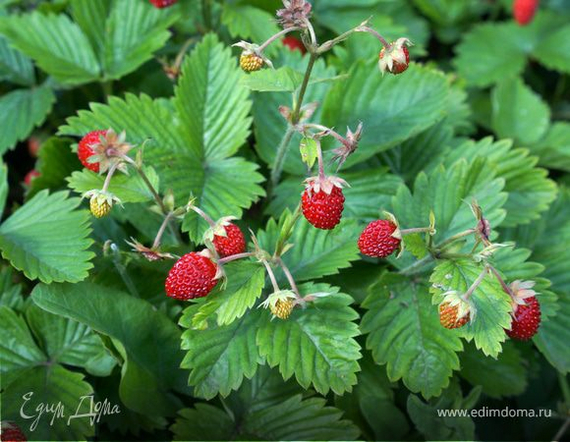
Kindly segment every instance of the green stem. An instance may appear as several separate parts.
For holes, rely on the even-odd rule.
[[[295,131],[294,126],[299,122],[302,104],[304,99],[312,71],[317,58],[318,58],[318,54],[312,53],[310,56],[301,87],[291,115],[291,122],[277,150],[277,153],[273,165],[271,175],[271,189],[274,189],[279,183],[282,172],[287,149]]]
[[[558,373],[558,378],[560,387],[562,392],[566,407],[570,409],[570,387],[566,376],[559,372]]]
[[[478,277],[469,288],[467,292],[463,295],[463,300],[468,300],[481,283],[487,274],[489,270],[489,266],[486,265],[483,270]]]
[[[202,0],[202,9],[204,24],[207,31],[209,31],[212,29],[211,8],[211,0]]]
[[[442,249],[451,244],[463,238],[473,234],[476,231],[473,229],[469,229],[469,230],[461,232],[455,235],[454,235],[437,245],[436,249]]]
[[[233,261],[246,258],[255,256],[255,254],[251,252],[246,252],[237,254],[229,256],[228,256],[219,260],[218,263],[222,265]]]
[[[269,264],[266,260],[261,260],[264,265],[271,281],[273,288],[274,292],[279,292],[280,290],[279,285],[278,287],[277,281],[273,272]]]
[[[399,271],[399,274],[409,276],[409,275],[413,275],[415,273],[420,269],[435,259],[432,255],[428,255],[423,258],[417,261],[413,264]]]
[[[105,81],[101,83],[102,88],[105,102],[108,103],[109,101],[109,97],[113,95],[113,85],[112,80],[108,80],[110,81]]]
[[[152,249],[157,250],[160,246],[161,240],[166,228],[173,216],[173,212],[169,212],[165,217],[161,225],[153,243]]]
[[[276,247],[274,256],[279,258],[282,254],[286,243],[289,239],[293,231],[295,225],[301,215],[301,207],[302,206],[298,205],[295,211],[283,227],[278,240]]]
[[[278,265],[281,267],[289,283],[291,288],[295,294],[296,296],[297,301],[298,301],[302,302],[303,300],[301,296],[295,281],[289,269],[280,256],[277,260]]]

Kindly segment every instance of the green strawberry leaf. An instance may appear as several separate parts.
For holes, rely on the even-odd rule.
[[[261,296],[265,283],[265,268],[258,263],[247,261],[241,261],[224,265],[224,270],[228,282],[226,287],[222,290],[209,294],[206,301],[200,305],[198,313],[194,316],[193,325],[198,329],[200,324],[207,325],[202,321],[215,312],[217,316],[217,325],[220,326],[228,325],[237,319],[241,318],[255,303],[257,299]]]
[[[445,117],[449,88],[445,76],[434,70],[412,64],[405,75],[399,76],[388,75],[382,76],[375,63],[358,62],[350,69],[348,80],[334,84],[324,100],[322,120],[329,127],[356,127],[361,120],[364,130],[357,151],[346,161],[346,167],[362,162],[380,152],[384,151],[409,138],[420,133]],[[360,100],[365,90],[366,100]]]
[[[538,159],[528,155],[527,149],[513,149],[511,140],[505,140],[494,142],[490,136],[476,142],[468,141],[462,143],[450,151],[446,157],[446,164],[452,164],[462,158],[472,159],[479,158],[487,158],[488,166],[493,168],[497,176],[505,178],[505,185],[504,189],[508,194],[508,198],[504,206],[506,217],[501,226],[511,226],[528,223],[539,218],[542,212],[546,211],[556,196],[557,190],[556,183],[548,178],[548,170],[535,167]]]
[[[519,78],[515,79],[508,79],[499,83],[492,92],[491,97],[493,110],[492,123],[493,129],[500,138],[512,138],[519,144],[525,145],[534,143],[540,140],[547,130],[550,122],[550,107]]]
[[[0,225],[0,247],[3,257],[9,260],[15,268],[22,271],[30,279],[39,279],[43,282],[77,282],[86,278],[92,266],[90,262],[94,254],[87,250],[93,242],[88,237],[90,233],[88,212],[75,210],[81,201],[77,198],[69,198],[67,192],[58,192],[50,195],[44,189]]]
[[[88,39],[77,24],[71,21],[67,15],[62,14],[58,15],[52,14],[44,15],[38,11],[18,16],[14,15],[10,16],[9,20],[5,18],[0,21],[0,32],[7,38],[11,45],[34,60],[40,68],[63,84],[74,85],[90,82],[98,78],[100,73],[100,65]],[[34,32],[28,31],[34,28]]]
[[[261,44],[275,34],[280,30],[275,21],[273,16],[264,10],[245,4],[228,4],[223,7],[221,17],[221,21],[227,28],[232,38],[239,38],[254,42]],[[268,47],[267,51],[271,54],[273,45]],[[281,43],[278,41],[273,44],[276,46]]]
[[[496,360],[489,357],[482,357],[480,352],[471,344],[466,346],[465,350],[461,356],[461,368],[460,375],[475,387],[480,385],[482,392],[491,397],[498,398],[505,396],[521,395],[526,389],[527,385],[527,373],[523,357],[515,345],[511,342],[508,342],[503,345],[503,350]]]
[[[0,218],[4,211],[9,189],[8,182],[8,168],[2,161],[0,164]]]
[[[305,284],[298,288],[302,295],[324,292],[330,294],[307,304],[306,308],[296,308],[287,320],[270,320],[270,312],[264,312],[263,320],[257,331],[257,343],[261,355],[266,358],[271,367],[278,366],[285,381],[294,375],[297,381],[302,387],[307,388],[312,385],[318,392],[324,395],[330,390],[339,395],[351,390],[356,381],[356,373],[359,369],[360,347],[354,338],[359,335],[358,326],[353,322],[359,315],[349,306],[353,301],[350,296],[339,293],[339,289],[325,284]]]
[[[25,139],[34,128],[42,124],[47,116],[51,112],[55,97],[53,92],[48,86],[40,86],[32,89],[21,89],[15,90],[4,95],[0,99],[0,119],[3,123],[0,127],[0,153],[3,154],[6,150],[14,148],[17,143]]]
[[[240,83],[252,91],[263,92],[294,92],[301,84],[303,79],[303,75],[289,67],[283,67],[278,69],[265,69],[255,72],[243,77]]]
[[[31,60],[20,52],[12,48],[8,43],[7,39],[0,35],[0,79],[5,80],[25,86],[32,86],[35,82],[34,66]]]
[[[509,295],[505,293],[496,278],[491,274],[487,273],[470,298],[476,309],[476,314],[471,313],[471,321],[466,325],[458,330],[458,333],[469,341],[474,340],[476,347],[486,355],[495,358],[501,353],[502,345],[506,338],[505,329],[510,329],[512,308]],[[434,270],[430,278],[431,285],[430,292],[434,294],[433,303],[438,304],[442,302],[444,293],[448,291],[455,291],[462,295],[470,288],[484,270],[483,266],[466,259],[460,259],[455,261],[447,260],[438,264]]]
[[[255,343],[256,332],[259,326],[260,312],[255,310],[225,326],[217,326],[214,321],[210,321],[206,330],[197,330],[192,328],[194,317],[198,310],[198,306],[194,305],[186,308],[179,322],[182,327],[187,328],[183,333],[181,348],[187,351],[181,367],[190,371],[188,382],[194,389],[194,394],[209,400],[219,394],[224,397],[229,395],[231,391],[239,388],[245,377],[251,379],[261,361]]]
[[[171,389],[183,393],[188,393],[184,371],[179,368],[182,356],[179,346],[180,332],[168,317],[146,301],[134,297],[119,290],[85,282],[80,284],[67,284],[37,285],[32,294],[33,301],[44,310],[75,320],[111,338],[113,345],[124,360],[119,391],[122,402],[129,408],[142,414],[166,416],[174,414],[180,406],[180,401],[172,394]]]
[[[539,163],[546,167],[570,172],[570,123],[562,122],[557,122],[551,125],[544,138],[535,144],[530,146],[532,153],[538,155],[540,159]]]
[[[180,416],[171,428],[175,436],[173,440],[201,440],[206,438],[210,440],[229,440],[233,438],[248,440],[314,440],[318,439],[335,440],[354,440],[359,434],[358,428],[348,421],[341,419],[343,413],[334,407],[326,406],[326,399],[316,398],[303,399],[302,395],[298,394],[276,404],[265,408],[247,412],[238,427],[232,417],[227,412],[208,404],[198,402],[193,409],[184,409],[180,411]]]
[[[375,361],[382,365],[387,364],[387,374],[392,383],[402,379],[407,388],[413,392],[420,392],[426,398],[440,395],[442,390],[448,386],[453,372],[459,369],[459,359],[456,352],[461,351],[463,346],[457,334],[442,327],[439,321],[437,310],[431,303],[427,287],[416,284],[411,284],[408,278],[395,274],[385,273],[378,282],[370,287],[368,296],[362,306],[368,310],[363,317],[361,325],[362,332],[368,335],[366,342],[367,349],[371,350]]]

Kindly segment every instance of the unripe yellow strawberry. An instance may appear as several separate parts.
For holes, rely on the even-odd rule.
[[[112,207],[107,200],[99,198],[95,196],[90,199],[90,210],[93,215],[97,218],[101,218],[107,216],[110,212]]]
[[[270,305],[270,310],[273,315],[281,319],[287,319],[292,312],[295,304],[293,299],[288,299],[286,300],[278,300],[274,305]]]
[[[263,59],[256,54],[252,53],[243,52],[240,57],[240,67],[246,72],[251,72],[260,70],[264,64]]]

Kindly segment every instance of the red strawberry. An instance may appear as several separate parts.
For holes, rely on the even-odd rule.
[[[522,26],[526,25],[532,21],[539,5],[539,0],[513,0],[513,13],[514,17],[518,24]]]
[[[341,187],[344,181],[334,177],[322,178],[310,178],[306,181],[307,185],[305,190],[302,195],[302,208],[303,214],[309,223],[317,228],[325,230],[330,230],[340,223],[341,218],[344,207],[345,198]]]
[[[379,220],[369,223],[360,236],[358,242],[358,246],[361,252],[365,255],[373,257],[384,258],[391,254],[400,247],[401,239],[394,237],[393,235],[397,228],[396,224],[388,220]]]
[[[165,282],[165,289],[168,296],[176,299],[185,300],[207,296],[218,282],[217,275],[217,267],[211,259],[199,253],[191,252],[181,257],[174,265],[171,269]]]
[[[24,179],[24,183],[28,186],[30,186],[33,179],[36,177],[40,176],[40,174],[37,170],[33,169],[32,169],[25,175]]]
[[[468,322],[470,318],[470,314],[468,311],[466,315],[458,318],[459,312],[459,305],[453,305],[448,302],[443,302],[439,307],[439,316],[441,325],[446,328],[449,329],[459,328],[463,326]]]
[[[219,256],[222,258],[244,252],[246,247],[245,237],[239,227],[234,224],[230,223],[222,227],[225,229],[227,237],[215,235],[213,241],[216,250]]]
[[[515,305],[514,317],[511,324],[511,329],[506,331],[508,336],[514,339],[526,341],[533,337],[537,333],[541,320],[541,315],[540,306],[535,296],[524,299],[524,304]]]
[[[13,442],[28,442],[25,436],[18,426],[12,423],[3,421],[1,424],[0,435],[0,441]]]
[[[156,8],[161,9],[172,5],[174,4],[179,0],[149,0]]]
[[[303,54],[307,53],[306,52],[306,49],[303,43],[298,39],[292,36],[286,36],[282,41],[285,46],[289,47],[290,50],[293,51],[297,49]]]
[[[77,151],[78,157],[82,164],[87,168],[95,172],[99,172],[99,163],[91,163],[87,161],[88,158],[95,154],[93,147],[101,142],[100,135],[106,135],[107,131],[105,130],[96,130],[88,133],[80,140]]]

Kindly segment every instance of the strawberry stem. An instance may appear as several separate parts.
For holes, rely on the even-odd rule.
[[[262,44],[259,47],[259,52],[261,52],[272,43],[276,40],[291,32],[297,31],[301,29],[297,27],[291,27],[293,28],[288,28],[284,29],[273,35],[267,40]]]
[[[387,50],[389,50],[391,45],[390,44],[386,39],[375,30],[368,26],[360,26],[358,30],[358,31],[362,32],[366,32],[376,37],[382,44],[386,49]]]
[[[159,229],[155,238],[152,246],[152,250],[157,250],[160,246],[162,237],[165,231],[165,230],[173,216],[173,212],[169,212],[164,218]]]
[[[324,164],[322,150],[320,139],[316,138],[318,139],[313,140],[316,142],[318,167],[319,179],[320,180],[322,181],[326,179],[326,178],[324,170]]]
[[[430,227],[424,227],[420,228],[416,228],[404,229],[400,230],[400,233],[403,235],[411,234],[416,233],[425,233],[423,232],[429,233],[433,232],[433,229]]]
[[[283,254],[286,242],[288,241],[291,236],[294,227],[301,215],[301,205],[299,204],[294,212],[291,217],[289,217],[282,227],[278,241],[276,245],[274,256],[278,258]]]
[[[280,291],[280,289],[277,283],[277,281],[273,272],[267,260],[262,260],[270,279],[271,280],[274,292],[276,292]]]
[[[236,254],[229,256],[228,256],[219,260],[218,263],[222,265],[226,264],[226,263],[241,259],[242,259],[255,256],[256,255],[252,252],[246,252],[242,253]]]
[[[486,264],[483,270],[477,278],[465,293],[462,297],[466,302],[475,291],[481,283],[487,274],[489,270],[489,266],[487,265]]]
[[[211,228],[215,228],[216,224],[204,211],[197,207],[193,205],[190,205],[187,207],[195,212],[207,222]]]
[[[304,300],[301,296],[295,281],[289,269],[282,259],[281,257],[278,257],[276,261],[278,264],[282,269],[292,289],[296,296],[298,303],[300,303],[304,302]]]
[[[502,287],[505,292],[514,300],[516,300],[516,296],[515,295],[510,288],[505,282],[501,276],[498,272],[492,265],[488,264],[487,265],[488,269],[491,271]]]
[[[119,165],[119,163],[117,162],[113,162],[107,173],[104,183],[103,182],[102,192],[107,192],[109,186],[111,181],[111,179],[116,170]]]
[[[443,249],[455,242],[474,233],[475,233],[475,229],[469,229],[467,230],[459,233],[450,237],[442,242],[435,247],[438,249]]]

